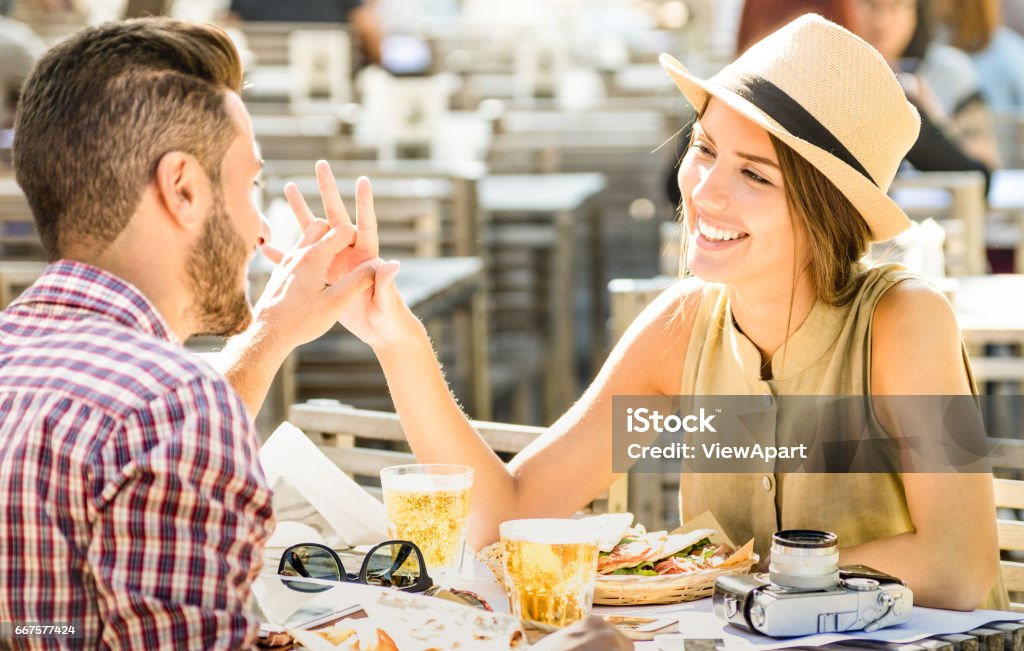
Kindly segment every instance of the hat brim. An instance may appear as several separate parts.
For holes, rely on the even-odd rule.
[[[696,77],[671,55],[662,54],[658,60],[691,105],[699,111],[712,96],[775,136],[824,174],[853,205],[868,225],[872,241],[883,241],[891,239],[909,227],[911,221],[901,208],[881,189],[870,180],[832,154],[791,134],[757,106],[729,89]]]

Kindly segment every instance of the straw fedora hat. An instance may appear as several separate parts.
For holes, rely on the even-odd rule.
[[[700,111],[711,95],[780,139],[832,181],[866,220],[874,241],[888,240],[910,226],[909,218],[886,193],[900,163],[918,137],[921,119],[884,59],[872,46],[843,28],[817,15],[804,15],[753,45],[739,58],[706,81],[696,77],[671,55],[661,54],[660,63],[692,105]]]

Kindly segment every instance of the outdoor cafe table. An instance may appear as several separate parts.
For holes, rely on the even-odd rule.
[[[796,645],[786,648],[821,649],[828,651],[847,651],[871,649],[893,651],[1024,651],[1024,624],[1006,621],[992,623],[963,634],[936,635],[910,644],[893,644],[860,640],[853,640],[816,647],[803,647]],[[482,597],[498,612],[509,612],[508,600],[503,589],[481,563],[474,561],[454,587],[470,590]],[[678,618],[680,612],[687,608],[687,604],[672,605],[632,606],[595,606],[592,614],[649,617],[659,619]],[[636,651],[654,651],[660,648],[670,648],[691,651],[716,651],[715,640],[701,640],[684,642],[675,640],[672,647],[659,647],[655,641],[638,641],[633,644]],[[1024,613],[1019,619],[1024,622]],[[709,604],[701,604],[705,609]]]
[[[953,300],[957,318],[967,345],[994,344],[1024,344],[1024,274],[1001,274],[997,275],[958,277]]]
[[[551,250],[552,264],[548,311],[551,323],[546,359],[547,376],[552,381],[546,399],[548,415],[556,417],[577,397],[575,353],[573,274],[577,257],[587,259],[588,286],[587,293],[590,308],[589,329],[592,362],[599,365],[604,351],[604,308],[603,211],[600,200],[606,185],[605,176],[599,173],[566,173],[562,174],[516,174],[487,176],[478,182],[478,198],[481,209],[490,215],[491,236],[496,246],[545,248]],[[548,222],[539,226],[515,223],[515,215],[523,215]],[[587,229],[586,250],[578,250],[576,234],[580,225]]]

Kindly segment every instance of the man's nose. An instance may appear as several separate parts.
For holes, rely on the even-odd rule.
[[[267,218],[260,211],[259,216],[260,220],[259,239],[259,245],[262,246],[271,242],[272,234],[270,224]]]

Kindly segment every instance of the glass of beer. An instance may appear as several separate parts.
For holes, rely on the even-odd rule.
[[[577,520],[559,519],[506,520],[499,528],[504,554],[505,584],[512,613],[521,619],[547,628],[560,628],[587,617],[592,607],[598,558],[598,537],[593,528]]]
[[[413,464],[385,468],[380,472],[389,535],[392,539],[412,541],[422,552],[428,571],[436,581],[443,582],[452,579],[460,573],[465,546],[466,527],[470,509],[470,500],[474,470],[467,466],[443,464]]]

